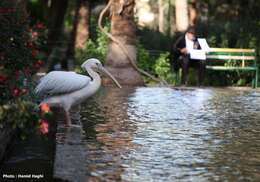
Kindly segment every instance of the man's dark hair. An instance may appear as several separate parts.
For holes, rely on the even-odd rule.
[[[194,26],[190,26],[188,27],[186,32],[194,34],[196,34],[196,30]]]

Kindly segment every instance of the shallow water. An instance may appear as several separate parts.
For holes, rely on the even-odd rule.
[[[119,181],[140,182],[205,181],[260,181],[260,93],[253,90],[246,91],[229,89],[191,89],[179,90],[168,88],[147,87],[143,88],[118,89],[114,88],[103,88],[91,99],[82,104],[80,113],[76,112],[73,121],[82,122],[85,133],[78,128],[63,128],[63,124],[58,124],[56,136],[56,153],[62,162],[57,171],[62,179],[72,179],[76,181]],[[44,174],[45,178],[52,180],[53,171],[53,151],[54,145],[50,135],[49,140],[34,137],[26,142],[16,143],[9,159],[0,166],[0,173]],[[59,114],[58,122],[64,123],[64,118]]]
[[[243,91],[228,89],[195,89],[177,90],[169,88],[147,88],[125,89],[103,89],[92,99],[83,104],[81,110],[81,118],[86,134],[86,148],[88,159],[85,164],[89,181],[164,181],[260,181],[260,93],[252,91]]]

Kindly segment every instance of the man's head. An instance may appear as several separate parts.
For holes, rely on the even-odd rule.
[[[186,35],[188,39],[193,40],[194,40],[196,32],[195,29],[195,27],[192,26],[188,27],[188,28],[186,32]]]

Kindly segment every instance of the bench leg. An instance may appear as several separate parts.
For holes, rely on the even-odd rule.
[[[259,72],[257,67],[256,71],[255,75],[256,73],[255,77],[255,81],[254,88],[257,88],[258,86],[258,76]]]
[[[180,81],[181,75],[180,76],[181,72],[180,70],[182,69],[180,69],[176,71],[175,74],[175,86],[179,86],[180,85]]]

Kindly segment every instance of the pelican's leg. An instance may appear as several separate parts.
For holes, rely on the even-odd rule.
[[[69,114],[70,117],[69,117],[71,121],[69,126],[74,128],[78,128],[82,129],[81,126],[82,128],[80,120],[80,106],[75,106],[71,108]]]
[[[70,114],[68,110],[65,110],[65,111],[66,125],[68,126],[72,126],[70,125],[72,124]]]

